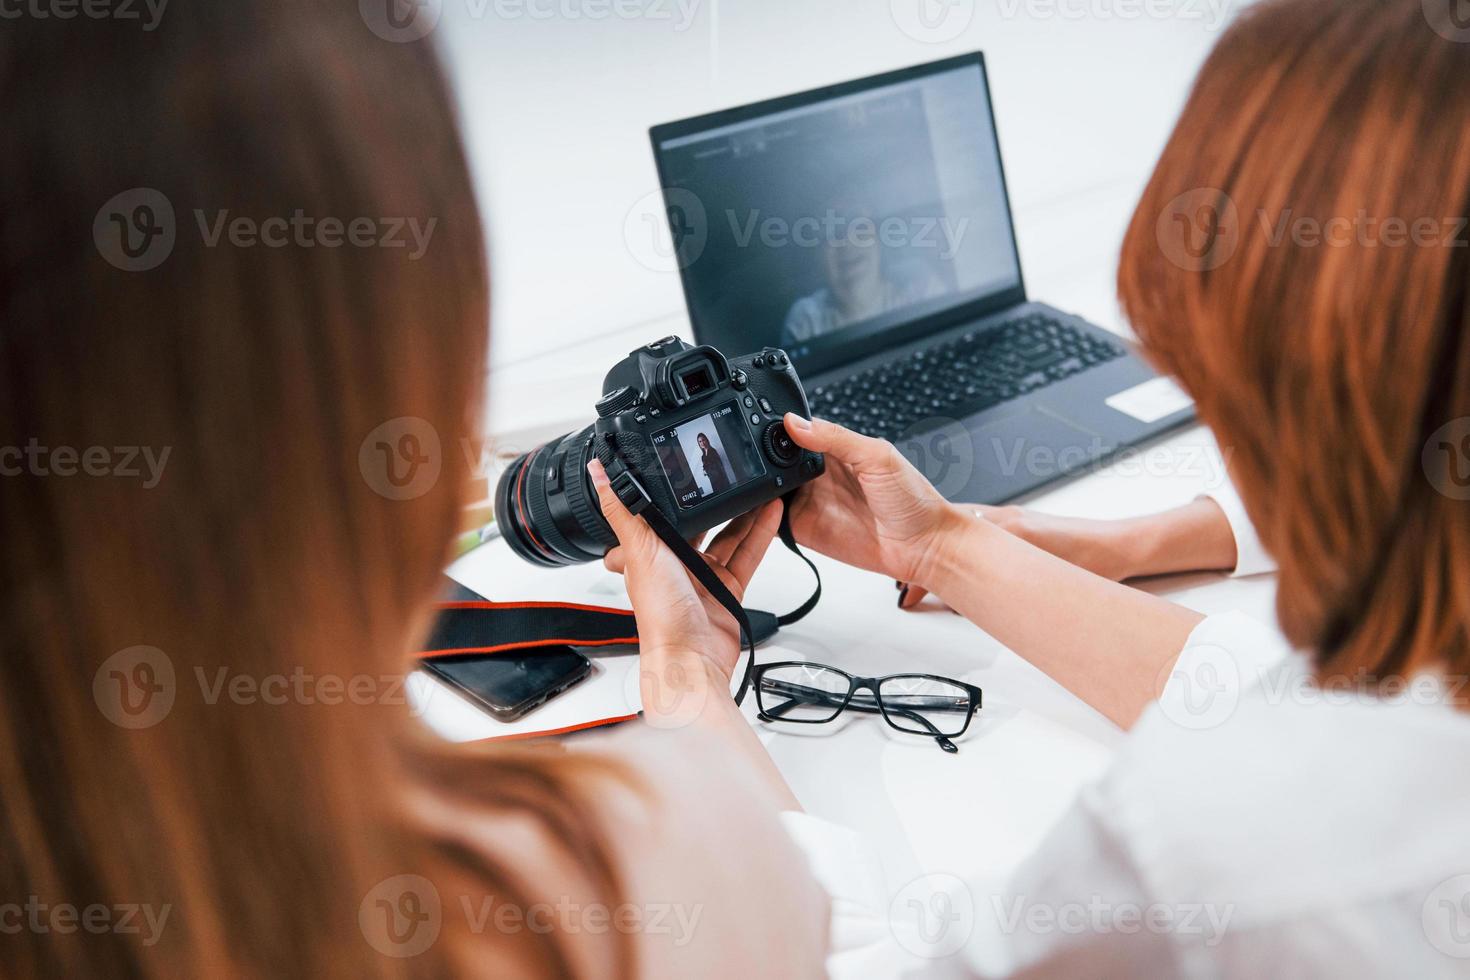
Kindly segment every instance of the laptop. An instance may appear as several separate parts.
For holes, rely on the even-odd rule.
[[[771,347],[785,348],[801,374],[814,414],[893,442],[951,501],[1004,503],[1194,420],[1193,404],[1171,380],[1157,376],[1119,336],[1028,297],[1022,276],[983,55],[975,53],[652,128],[650,133],[694,337],[732,356]]]

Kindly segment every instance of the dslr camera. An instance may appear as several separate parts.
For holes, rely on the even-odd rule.
[[[730,361],[712,346],[690,346],[672,336],[637,349],[607,373],[595,423],[521,456],[499,477],[494,510],[510,548],[527,561],[544,566],[564,566],[597,560],[618,543],[603,515],[585,467],[594,455],[601,460],[625,504],[646,496],[683,538],[691,538],[797,488],[824,473],[824,457],[801,448],[790,438],[780,420],[787,411],[811,417],[805,393],[787,353],[774,347]]]

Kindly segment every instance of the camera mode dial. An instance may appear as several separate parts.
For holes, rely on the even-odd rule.
[[[617,415],[636,404],[640,397],[639,393],[631,387],[624,386],[606,394],[597,402],[595,408],[599,417],[606,419]]]
[[[781,422],[773,422],[764,432],[762,441],[764,450],[768,458],[781,467],[793,466],[801,457],[801,449],[791,438]]]

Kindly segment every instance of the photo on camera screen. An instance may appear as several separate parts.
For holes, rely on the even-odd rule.
[[[681,509],[691,508],[709,498],[744,485],[762,475],[765,469],[748,428],[735,403],[731,402],[707,414],[655,434],[652,440],[661,465]]]

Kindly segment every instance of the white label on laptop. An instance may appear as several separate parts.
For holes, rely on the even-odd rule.
[[[1192,406],[1194,401],[1170,378],[1160,377],[1118,393],[1106,399],[1105,403],[1111,408],[1128,415],[1145,424],[1149,424]]]

